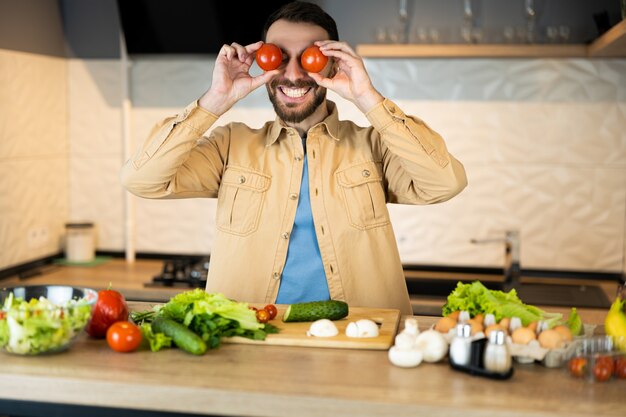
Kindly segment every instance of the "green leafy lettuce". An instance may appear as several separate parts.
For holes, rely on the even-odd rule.
[[[578,314],[576,308],[572,308],[566,324],[569,328],[574,336],[578,336],[584,334],[584,328],[583,323],[581,318]]]
[[[218,348],[222,337],[240,336],[256,340],[264,340],[268,333],[277,333],[278,329],[273,325],[259,323],[256,318],[256,313],[248,307],[247,303],[233,301],[218,293],[208,293],[200,288],[177,294],[167,303],[160,308],[147,312],[131,314],[131,318],[136,322],[149,322],[157,314],[174,320],[184,325],[197,334],[201,336],[209,348]],[[158,338],[159,333],[153,335]]]
[[[548,313],[534,306],[525,304],[521,301],[514,288],[507,292],[487,289],[479,280],[474,282],[465,284],[459,282],[456,287],[448,297],[446,303],[442,309],[442,314],[445,316],[457,311],[468,311],[472,317],[479,313],[486,314],[494,314],[496,321],[500,321],[503,317],[519,317],[523,324],[525,326],[535,321],[542,320],[546,321],[549,327],[554,327],[561,319],[563,315],[556,313]]]

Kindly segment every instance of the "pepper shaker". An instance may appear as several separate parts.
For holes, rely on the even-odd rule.
[[[506,335],[504,331],[498,330],[490,333],[488,342],[484,352],[484,367],[489,371],[499,373],[505,373],[509,371],[512,365],[511,356],[506,341]]]

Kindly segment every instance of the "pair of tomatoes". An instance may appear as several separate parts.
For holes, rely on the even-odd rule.
[[[259,67],[265,71],[270,71],[278,68],[282,62],[282,52],[278,46],[270,43],[266,43],[256,52],[256,60]],[[301,65],[307,72],[317,73],[323,70],[328,61],[328,57],[322,53],[318,46],[312,45],[305,50],[301,56]]]
[[[622,379],[626,378],[626,356],[618,356],[615,359],[609,355],[596,357],[593,366],[592,372],[595,380],[601,382],[609,380],[613,374],[618,378]],[[583,377],[587,371],[588,361],[586,357],[576,357],[571,359],[568,364],[568,368],[571,374],[576,377]]]
[[[96,338],[106,338],[108,345],[114,350],[120,352],[131,352],[137,349],[141,342],[142,338],[141,329],[128,321],[129,311],[124,295],[112,289],[98,291],[98,299],[92,313],[92,317],[86,330],[89,335]]]
[[[277,314],[277,310],[276,306],[272,304],[268,304],[262,309],[258,309],[252,306],[249,308],[256,312],[256,317],[258,322],[262,323],[266,323],[270,320],[274,319]]]

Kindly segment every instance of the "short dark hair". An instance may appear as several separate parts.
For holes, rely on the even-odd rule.
[[[328,34],[330,40],[339,40],[337,26],[335,20],[320,7],[316,4],[300,1],[294,1],[284,5],[269,16],[263,28],[262,39],[265,42],[269,27],[275,22],[282,19],[290,22],[299,23],[310,23],[318,26],[324,29]]]

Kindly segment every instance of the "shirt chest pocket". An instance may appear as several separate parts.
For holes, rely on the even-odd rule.
[[[263,173],[245,168],[235,167],[227,167],[221,181],[218,197],[216,223],[219,230],[232,234],[243,236],[251,234],[257,230],[265,196],[270,184],[271,177]]]
[[[337,181],[343,193],[345,205],[344,206],[349,220],[352,226],[363,230],[386,225],[390,223],[389,215],[386,204],[386,196],[383,185],[382,168],[382,164],[371,161],[349,167],[336,172]]]

